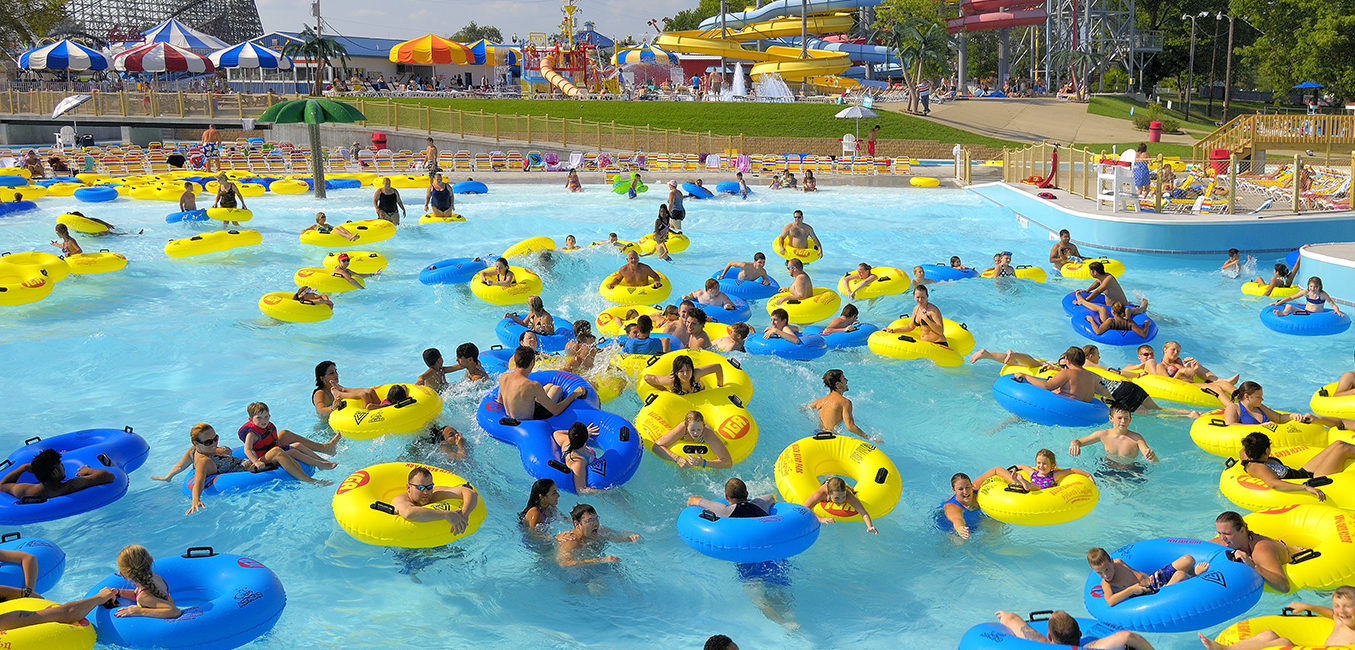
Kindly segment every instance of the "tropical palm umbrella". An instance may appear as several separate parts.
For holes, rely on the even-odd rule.
[[[476,65],[506,66],[517,65],[519,51],[509,46],[490,42],[484,38],[468,45],[473,55],[473,60],[469,63]]]
[[[213,51],[228,47],[227,43],[215,37],[192,28],[172,18],[142,32],[144,42],[158,42],[169,43],[184,49],[209,51]]]
[[[164,72],[186,72],[200,74],[215,71],[215,65],[206,57],[167,42],[149,42],[122,52],[113,57],[113,68],[118,71],[159,73]]]
[[[878,117],[878,114],[872,110],[858,105],[854,105],[836,113],[834,117],[842,119],[855,119],[856,123],[855,128],[854,135],[859,138],[859,120],[863,118],[869,119],[870,118]]]
[[[109,68],[109,59],[98,52],[68,40],[63,40],[34,48],[20,55],[18,59],[19,67],[35,71],[69,71],[102,70]]]
[[[677,60],[676,56],[660,48],[649,45],[644,45],[638,48],[622,49],[612,56],[612,65],[625,65],[639,63],[673,64]]]
[[[320,140],[319,125],[325,123],[352,123],[367,120],[366,116],[356,108],[349,104],[328,99],[309,98],[279,102],[268,108],[256,121],[266,123],[306,123],[308,130],[309,142],[312,153],[313,188],[316,198],[326,198],[323,159],[323,151]]]
[[[391,48],[388,57],[391,62],[429,65],[454,63],[464,65],[474,60],[474,54],[470,48],[460,43],[441,38],[431,33],[423,36],[400,43]]]

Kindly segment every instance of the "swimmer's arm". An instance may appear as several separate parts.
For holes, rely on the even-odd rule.
[[[258,439],[258,435],[251,429],[244,442],[243,450],[247,460],[257,466],[263,463],[254,450],[254,446]]]
[[[194,449],[190,447],[184,454],[182,458],[163,476],[151,476],[152,480],[168,481],[186,468],[191,460],[193,455]]]
[[[707,461],[705,466],[709,468],[729,468],[733,466],[732,458],[725,445],[716,432],[715,432],[707,425],[706,432],[706,443],[712,452],[716,455],[717,459],[713,461]]]
[[[826,486],[821,484],[818,488],[807,497],[801,504],[806,508],[812,511],[815,506],[827,498],[827,490]],[[819,517],[820,521],[824,523],[829,523],[835,521],[832,517]]]
[[[641,379],[654,388],[666,390],[671,390],[673,383],[671,376],[646,374]],[[668,339],[661,339],[666,342]]]
[[[107,470],[91,468],[87,466],[82,466],[75,477],[67,480],[53,496],[64,496],[81,490],[100,485],[110,483],[115,479],[113,473]]]
[[[1086,315],[1085,320],[1091,324],[1093,331],[1098,334],[1103,334],[1110,329],[1110,318],[1103,321],[1097,322],[1092,315]],[[1133,324],[1131,320],[1131,327]]]
[[[709,364],[700,368],[696,374],[695,372],[693,377],[713,373],[716,378],[717,387],[722,387],[724,384],[724,373],[721,365],[717,363],[718,364]]]
[[[1022,373],[1018,373],[1018,377],[1022,380],[1038,387],[1052,392],[1061,387],[1066,381],[1066,377],[1060,380],[1060,376],[1064,373],[1060,372],[1047,380],[1033,375],[1029,375]]]
[[[1048,643],[1048,639],[1043,635],[1039,633],[1035,630],[1020,616],[1010,612],[999,611],[996,613],[1000,623],[1006,627],[1013,635],[1023,639],[1044,643]]]
[[[655,441],[654,445],[658,447],[666,447],[681,439],[686,430],[686,425],[684,421],[677,425],[661,436]]]
[[[793,344],[800,344],[801,342],[800,337],[795,332],[789,325],[785,328],[777,331],[777,335]],[[718,370],[720,366],[716,366]]]
[[[878,443],[882,441],[877,437],[871,436],[862,430],[854,421],[852,404],[849,399],[842,409],[842,418],[844,427],[849,431],[860,436],[871,440]]]
[[[1107,430],[1099,430],[1088,435],[1071,441],[1068,450],[1070,456],[1079,456],[1082,447],[1102,442],[1101,438],[1105,434]]]
[[[1306,292],[1300,292],[1290,296],[1273,301],[1272,305],[1279,305],[1287,303],[1296,299],[1300,297],[1306,297]]]
[[[1336,313],[1338,317],[1342,317],[1343,313],[1340,311],[1339,306],[1336,301],[1332,299],[1330,295],[1324,291],[1320,293],[1331,306],[1332,310]]]
[[[191,490],[191,500],[190,507],[185,513],[185,515],[191,514],[205,507],[201,500],[201,495],[206,483],[207,475],[206,469],[209,462],[211,462],[207,456],[195,459],[194,466],[195,471],[193,484]],[[194,450],[190,450],[190,454]]]
[[[1056,481],[1066,476],[1073,474],[1081,475],[1090,479],[1092,475],[1084,470],[1077,468],[1064,468],[1055,470],[1051,475]]]
[[[317,415],[326,416],[333,411],[335,406],[338,402],[337,398],[330,405],[326,406],[323,402],[322,393],[324,392],[320,389],[313,390],[312,401]]]
[[[878,531],[874,525],[872,520],[864,506],[856,495],[849,490],[846,495],[846,501],[860,514],[868,532],[872,534],[878,534]]]
[[[433,189],[431,184],[427,189],[425,194],[425,198],[424,209],[427,210],[429,206],[431,198],[431,194]]]
[[[1312,612],[1326,618],[1333,618],[1333,612],[1331,608],[1319,605],[1305,603],[1298,601],[1293,601],[1287,606],[1295,613]]]
[[[402,213],[406,213],[405,205],[403,203],[400,193],[396,190],[395,194],[398,205]]]
[[[649,267],[645,278],[645,282],[648,283],[652,277],[652,282],[655,286],[660,285],[662,281],[662,277],[651,267]]]
[[[24,587],[31,592],[36,589],[36,582],[38,575],[39,567],[37,559],[34,555],[19,551],[0,551],[0,563],[13,564],[21,565],[24,579]]]
[[[980,474],[977,478],[972,480],[972,484],[976,491],[988,479],[994,476],[999,476],[1011,483],[1015,481],[1009,472],[1004,468],[994,467]]]
[[[1119,590],[1115,591],[1112,585],[1107,581],[1103,579],[1101,582],[1101,586],[1107,605],[1112,607],[1132,597],[1140,595],[1147,592],[1147,589],[1137,582]]]
[[[619,532],[605,527],[601,527],[600,533],[605,537],[611,541],[618,542],[638,542],[642,537],[637,533],[629,531]]]
[[[970,534],[968,527],[964,521],[962,507],[952,503],[946,503],[943,507],[944,514],[952,526],[955,533],[963,539],[968,539]]]
[[[1136,440],[1139,450],[1148,461],[1155,463],[1159,461],[1155,453],[1148,444],[1145,438],[1141,435],[1131,431],[1129,434],[1132,438]]]
[[[1269,548],[1277,543],[1270,540],[1267,550],[1258,554],[1259,548],[1254,548],[1251,556],[1249,565],[1259,573],[1265,582],[1278,592],[1288,593],[1292,587],[1279,562],[1275,551]]]

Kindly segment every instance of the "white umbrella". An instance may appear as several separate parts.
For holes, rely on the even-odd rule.
[[[64,97],[55,107],[52,113],[52,118],[56,118],[71,111],[80,105],[90,100],[92,96],[88,94],[78,94]],[[72,120],[72,130],[76,129],[78,126],[74,117]]]
[[[877,113],[870,109],[855,105],[842,110],[835,114],[835,118],[852,119],[853,117],[856,121],[855,131],[854,135],[859,137],[859,120],[863,118],[871,118],[878,117]]]

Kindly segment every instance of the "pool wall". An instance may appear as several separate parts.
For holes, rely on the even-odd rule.
[[[1324,290],[1341,303],[1355,305],[1355,243],[1334,243],[1312,244],[1301,247],[1299,272],[1295,278],[1295,285],[1306,283],[1307,278],[1315,276],[1322,278]]]

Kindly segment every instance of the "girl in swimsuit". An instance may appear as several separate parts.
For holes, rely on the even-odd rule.
[[[486,285],[501,286],[511,286],[516,283],[515,274],[509,269],[509,265],[506,258],[501,257],[496,260],[494,268],[485,270],[479,274],[481,282]]]
[[[1347,462],[1355,457],[1355,445],[1344,441],[1333,442],[1298,468],[1291,468],[1271,455],[1272,446],[1269,437],[1260,431],[1254,431],[1242,439],[1239,459],[1248,474],[1264,482],[1267,487],[1278,491],[1291,492],[1307,491],[1321,501],[1327,497],[1319,488],[1302,483],[1288,483],[1284,480],[1301,480],[1327,476],[1343,471]]]
[[[581,184],[576,170],[572,169],[567,174],[565,186],[566,189],[571,192],[581,192]]]
[[[334,409],[338,400],[343,399],[363,400],[364,408],[371,410],[378,407],[382,401],[373,388],[352,389],[343,387],[338,383],[337,367],[334,362],[326,360],[319,363],[315,368],[315,376],[316,386],[312,394],[312,401],[317,415],[327,417]]]
[[[505,317],[526,328],[539,334],[550,336],[556,334],[556,329],[553,318],[544,308],[544,304],[539,295],[531,295],[528,300],[529,312],[525,317],[520,317],[514,312],[505,313]]]
[[[526,507],[519,515],[519,522],[526,527],[532,535],[546,539],[550,539],[549,530],[550,523],[559,517],[558,505],[559,499],[559,491],[554,481],[548,478],[542,478],[533,483],[529,496],[529,500]]]
[[[846,510],[842,506],[847,506],[859,513],[869,533],[879,534],[867,511],[854,492],[841,477],[833,476],[823,483],[810,495],[802,503],[805,507],[811,509],[815,506],[821,504],[826,508],[837,510]],[[836,522],[836,518],[829,516],[819,516],[819,521],[824,524],[831,524]]]
[[[1311,414],[1288,413],[1276,411],[1263,404],[1263,391],[1260,385],[1252,381],[1244,381],[1231,395],[1232,403],[1224,408],[1224,420],[1226,425],[1257,425],[1271,422],[1282,423],[1292,420],[1303,423],[1310,423],[1315,421],[1332,426],[1341,423],[1338,419],[1317,417]]]
[[[193,426],[190,432],[191,445],[180,460],[165,476],[152,476],[151,480],[159,480],[167,482],[191,464],[194,470],[191,505],[185,514],[191,514],[205,507],[200,498],[208,477],[223,474],[246,471],[250,472],[265,471],[273,467],[260,469],[240,458],[233,456],[231,448],[217,445],[219,437],[210,424],[200,423]]]
[[[303,233],[313,230],[317,231],[321,234],[327,234],[332,233],[337,234],[351,241],[356,241],[359,237],[341,226],[333,226],[326,223],[327,218],[324,212],[317,212],[314,225],[309,226],[300,232]]]
[[[1267,285],[1263,293],[1264,296],[1270,296],[1273,290],[1277,288],[1286,288],[1292,285],[1293,276],[1297,269],[1290,271],[1284,263],[1277,263],[1274,267],[1274,274],[1268,282],[1259,276],[1255,279],[1255,284],[1263,284]]]
[[[723,441],[705,421],[700,411],[690,410],[686,415],[683,421],[655,440],[651,448],[655,455],[665,460],[676,463],[680,468],[732,468],[733,461]],[[708,461],[698,454],[690,453],[683,455],[675,454],[667,448],[678,441],[690,441],[699,445],[705,445],[717,459]]]
[[[325,294],[317,292],[308,286],[300,286],[291,299],[306,304],[324,304],[332,307],[334,302]]]
[[[698,381],[703,377],[714,374],[716,380],[715,387],[723,387],[723,370],[720,364],[709,364],[696,369],[690,356],[682,355],[674,359],[671,376],[664,376],[647,374],[642,377],[644,381],[655,388],[667,390],[679,395],[693,394],[700,391],[705,387]]]
[[[1180,355],[1181,345],[1175,341],[1167,341],[1162,348],[1162,359],[1156,365],[1155,374],[1161,374],[1185,381],[1192,381],[1197,378],[1210,382],[1216,382],[1220,379],[1216,374],[1204,367],[1193,357],[1187,357],[1183,359]],[[1235,375],[1226,382],[1231,384],[1237,380],[1239,376]]]
[[[586,320],[577,320],[573,325],[574,340],[568,342],[564,351],[567,358],[563,368],[565,371],[577,374],[584,374],[594,369],[594,361],[598,350],[596,346],[597,338],[591,329],[591,323]]]
[[[63,257],[67,257],[83,253],[82,249],[76,240],[69,234],[68,227],[64,224],[57,224],[54,231],[61,241],[52,241],[51,245],[60,249]]]
[[[1119,302],[1114,302],[1111,307],[1111,317],[1098,322],[1094,316],[1089,314],[1084,317],[1092,326],[1093,331],[1098,334],[1102,334],[1110,330],[1126,330],[1131,331],[1140,336],[1147,336],[1147,328],[1132,320],[1128,317],[1125,305]]]
[[[1301,297],[1306,298],[1306,304],[1302,309],[1291,304],[1285,305],[1284,309],[1276,312],[1276,316],[1281,317],[1296,313],[1303,313],[1312,314],[1324,311],[1326,303],[1330,302],[1333,310],[1340,317],[1344,316],[1339,307],[1323,289],[1321,277],[1314,276],[1309,278],[1306,291],[1294,295],[1274,302],[1273,305],[1281,305]]]
[[[587,487],[587,466],[595,460],[596,454],[588,445],[589,440],[599,432],[599,428],[594,424],[586,424],[576,421],[568,430],[557,430],[553,432],[553,440],[560,450],[560,459],[571,471],[576,492],[580,494],[600,492]]]
[[[163,578],[152,572],[153,558],[145,548],[139,545],[128,545],[121,550],[117,559],[118,573],[134,585],[136,589],[117,589],[116,600],[132,600],[134,605],[120,608],[113,614],[118,617],[138,616],[165,619],[177,618],[181,614],[181,610],[175,606],[167,585]]]
[[[1018,471],[1010,474],[1015,479],[1012,483],[1028,490],[1037,489],[1048,489],[1056,486],[1057,481],[1072,474],[1079,474],[1090,479],[1091,475],[1083,470],[1075,468],[1057,469],[1055,453],[1048,449],[1041,449],[1037,451],[1035,467],[1020,464],[1014,465]]]

